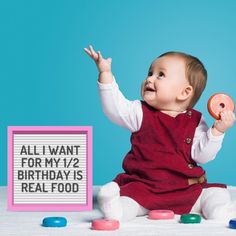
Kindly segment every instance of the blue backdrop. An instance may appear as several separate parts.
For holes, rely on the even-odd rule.
[[[113,60],[113,71],[123,93],[130,99],[140,98],[140,85],[146,74],[151,61],[161,53],[171,50],[183,51],[194,55],[200,58],[208,70],[209,78],[207,87],[196,108],[203,113],[209,125],[213,124],[213,119],[209,116],[206,107],[207,101],[211,94],[222,91],[229,94],[236,100],[235,54],[236,48],[236,1],[230,0],[207,1],[203,0],[194,1],[186,0],[121,0],[117,1],[103,0],[66,1],[58,0],[30,0],[26,1],[10,0],[0,2],[0,23],[1,27],[0,48],[1,69],[0,74],[0,115],[0,185],[7,185],[7,125],[92,125],[94,134],[93,141],[93,176],[94,184],[102,184],[109,181],[121,170],[122,159],[130,147],[129,139],[130,133],[126,130],[111,123],[103,114],[100,103],[97,90],[97,70],[93,63],[83,51],[83,47],[93,43],[95,49],[101,50],[105,57],[111,56]],[[224,182],[231,185],[236,185],[235,171],[236,157],[233,148],[235,144],[236,130],[236,125],[227,132],[222,149],[216,159],[204,166],[208,173],[208,179],[212,182]]]

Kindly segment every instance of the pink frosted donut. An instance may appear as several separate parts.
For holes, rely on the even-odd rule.
[[[148,218],[150,219],[157,220],[172,219],[173,219],[175,214],[174,213],[173,211],[169,210],[153,210],[149,212]]]
[[[221,112],[227,110],[225,111],[230,110],[234,112],[235,108],[234,102],[232,98],[229,95],[221,93],[217,93],[213,95],[212,95],[208,101],[207,107],[210,114],[216,119],[220,119],[220,114]]]

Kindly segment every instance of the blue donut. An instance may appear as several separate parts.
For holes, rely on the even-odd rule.
[[[42,226],[47,227],[65,227],[67,224],[67,219],[63,217],[46,217],[43,219]]]
[[[236,218],[232,219],[229,221],[229,228],[236,229]]]

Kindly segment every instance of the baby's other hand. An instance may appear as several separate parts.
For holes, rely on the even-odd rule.
[[[233,125],[235,121],[236,120],[235,115],[232,111],[222,111],[220,115],[220,119],[215,121],[215,122],[213,126],[213,131],[214,129],[219,132],[223,134],[226,130],[233,126]],[[214,134],[214,130],[213,132],[213,136]],[[218,134],[219,136],[219,133]]]
[[[104,59],[102,56],[100,51],[95,52],[92,46],[90,45],[88,49],[86,48],[84,48],[84,50],[94,61],[95,62],[100,73],[105,72],[111,72],[111,65],[112,59],[110,58]]]

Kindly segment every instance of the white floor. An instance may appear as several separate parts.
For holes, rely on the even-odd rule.
[[[224,222],[219,222],[211,220],[204,220],[199,224],[192,224],[188,225],[179,223],[179,215],[176,215],[174,220],[164,220],[160,221],[150,220],[145,216],[136,218],[135,220],[121,224],[120,229],[112,232],[104,231],[95,231],[90,229],[92,219],[102,218],[102,214],[97,208],[96,201],[93,210],[88,212],[13,212],[7,211],[7,187],[0,187],[0,235],[3,236],[48,236],[54,235],[59,236],[72,236],[103,235],[110,235],[114,236],[119,235],[125,235],[129,236],[133,235],[138,236],[146,236],[153,235],[157,236],[161,235],[168,236],[173,236],[177,235],[182,236],[212,236],[221,235],[225,236],[230,235],[236,235],[236,230],[228,228],[228,224]],[[41,226],[42,219],[48,216],[63,216],[67,218],[68,223],[67,227],[61,228],[46,228]],[[231,193],[232,199],[236,200],[236,187],[228,187]],[[94,187],[94,193],[96,194],[98,187]]]

